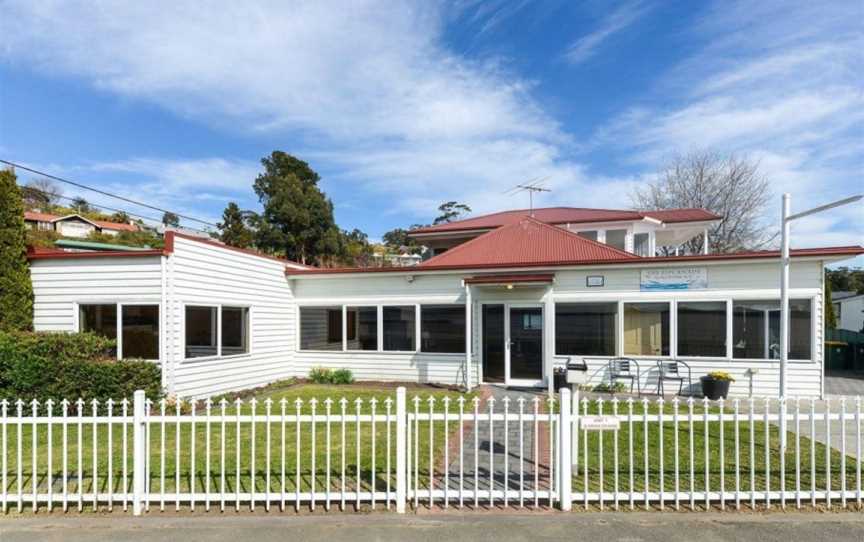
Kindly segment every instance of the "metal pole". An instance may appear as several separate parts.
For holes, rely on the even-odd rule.
[[[785,401],[786,393],[788,348],[789,340],[789,278],[790,256],[790,217],[791,197],[788,192],[782,195],[782,231],[781,244],[780,325],[780,372],[779,393],[781,400],[780,411],[780,423],[781,449],[785,451],[786,447],[786,420]]]

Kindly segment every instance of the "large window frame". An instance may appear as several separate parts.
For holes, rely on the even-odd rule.
[[[251,356],[253,352],[254,344],[252,331],[253,327],[253,308],[249,305],[224,303],[217,304],[202,302],[203,303],[190,302],[181,304],[182,328],[180,335],[182,339],[182,358],[184,362],[196,362],[221,359],[236,359]],[[215,325],[216,339],[215,343],[216,349],[216,355],[193,357],[187,356],[186,334],[187,326],[186,311],[188,307],[194,307],[216,309],[216,320]],[[246,352],[223,355],[222,350],[223,323],[222,318],[223,308],[236,309],[244,309],[246,313],[245,339],[246,345]]]
[[[123,359],[123,308],[127,306],[145,306],[157,308],[157,324],[158,328],[157,337],[157,358],[147,358],[146,361],[159,362],[163,356],[163,334],[164,324],[162,307],[160,301],[125,301],[103,300],[76,301],[73,306],[74,314],[74,329],[78,332],[82,331],[81,327],[80,312],[82,306],[107,305],[116,307],[116,329],[115,333],[116,349],[115,357],[118,359]]]
[[[465,356],[464,352],[443,353],[426,352],[422,351],[422,318],[421,307],[426,306],[436,307],[441,306],[449,306],[460,307],[464,312],[466,304],[457,302],[433,301],[426,303],[392,301],[387,303],[373,303],[360,300],[356,301],[346,302],[324,302],[302,303],[297,304],[295,316],[297,324],[295,337],[297,352],[328,353],[341,352],[353,354],[371,354],[398,355],[411,354],[435,356]],[[310,308],[341,308],[343,316],[342,345],[341,350],[301,349],[301,310]],[[384,348],[384,311],[385,307],[413,307],[414,319],[412,349],[406,350],[388,350]],[[377,312],[377,350],[359,350],[348,347],[348,315],[349,309],[355,309],[359,307],[368,308],[375,307]]]
[[[733,346],[733,303],[737,301],[780,301],[777,297],[758,292],[750,294],[736,292],[735,296],[711,295],[707,293],[699,295],[683,295],[679,297],[659,295],[614,297],[610,295],[584,295],[574,296],[567,294],[556,297],[555,304],[574,304],[617,303],[616,347],[614,356],[582,354],[560,354],[556,352],[555,356],[572,356],[597,359],[609,359],[622,356],[648,360],[678,359],[710,362],[717,361],[736,363],[778,363],[779,359],[751,358],[742,358],[734,357]],[[678,313],[678,302],[718,302],[726,304],[726,345],[725,356],[705,356],[685,355],[679,354]],[[630,303],[668,303],[670,307],[670,350],[669,355],[629,355],[624,353],[624,305]],[[820,295],[809,292],[803,293],[790,293],[790,301],[808,301],[810,305],[810,356],[805,359],[788,359],[789,363],[799,364],[816,363],[818,358],[816,334],[821,321],[818,311]],[[821,310],[824,315],[824,305]]]

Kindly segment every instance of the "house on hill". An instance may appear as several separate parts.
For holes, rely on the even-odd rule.
[[[32,229],[55,231],[64,237],[77,238],[85,238],[94,232],[109,235],[116,235],[123,231],[128,231],[132,232],[139,231],[139,227],[131,223],[121,223],[99,220],[92,220],[78,214],[73,214],[61,216],[35,211],[25,211],[24,215],[25,225]]]

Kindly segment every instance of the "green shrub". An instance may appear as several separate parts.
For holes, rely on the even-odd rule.
[[[134,390],[143,389],[150,399],[161,398],[161,371],[157,364],[141,360],[116,360],[110,355],[115,342],[92,333],[0,332],[0,398],[44,401],[50,398],[56,402],[65,398],[71,401],[81,398],[88,401],[95,398],[101,400],[131,398]]]
[[[609,383],[603,383],[596,385],[593,389],[594,392],[614,393],[623,393],[629,389],[626,386],[623,382],[617,382],[617,381],[611,384]]]
[[[347,369],[339,369],[332,372],[332,383],[337,385],[344,384],[351,384],[354,380],[353,375],[351,371]]]
[[[20,190],[16,183],[16,175],[11,169],[0,170],[0,330],[10,331],[17,330],[27,330],[32,328],[33,308],[33,293],[27,258],[26,231],[24,220],[24,208]]]
[[[309,380],[314,383],[319,384],[328,384],[332,383],[332,370],[326,368],[320,367],[315,367],[310,370],[309,376]]]
[[[314,383],[319,384],[336,384],[334,385],[351,384],[354,380],[353,375],[351,371],[347,369],[340,369],[336,370],[320,367],[314,367],[309,374],[309,380]]]

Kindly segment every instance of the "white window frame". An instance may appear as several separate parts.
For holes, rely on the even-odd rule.
[[[553,300],[553,312],[551,316],[551,321],[554,322],[557,317],[557,305],[591,305],[604,304],[613,305],[616,307],[614,331],[614,343],[613,354],[609,355],[575,354],[562,354],[557,352],[557,334],[557,326],[553,331],[553,343],[554,357],[565,357],[570,356],[582,358],[597,359],[611,359],[620,355],[619,340],[619,333],[623,333],[621,322],[622,317],[621,310],[621,305],[615,300],[578,300]]]
[[[181,303],[182,319],[182,323],[180,336],[182,337],[182,358],[183,362],[192,362],[235,359],[247,357],[253,355],[253,308],[249,305],[226,303],[218,303],[220,304],[209,303],[185,302]],[[186,311],[187,307],[217,308],[215,325],[216,343],[217,354],[209,356],[191,357],[186,357]],[[248,351],[244,353],[227,355],[222,355],[222,307],[233,308],[247,309],[248,319],[247,326],[248,334],[247,341]]]
[[[676,354],[677,335],[676,324],[677,326],[675,299],[667,299],[648,298],[644,299],[624,299],[619,302],[619,318],[620,322],[619,331],[619,341],[617,350],[620,356],[638,359],[657,360],[674,359]],[[650,304],[652,303],[663,303],[668,304],[670,317],[669,330],[669,355],[652,355],[628,354],[624,352],[624,304]]]
[[[374,304],[342,304],[342,339],[343,347],[342,351],[347,352],[358,353],[375,352],[381,350],[381,331],[382,327],[381,322],[381,306]],[[354,349],[348,348],[348,320],[347,316],[349,307],[357,309],[364,308],[374,308],[376,311],[376,350]],[[358,312],[357,324],[359,325],[359,314]]]
[[[816,344],[817,342],[818,324],[816,316],[816,309],[819,296],[811,295],[796,295],[790,294],[789,298],[790,302],[794,300],[809,300],[811,313],[810,340],[811,344],[810,355],[810,359],[795,359],[787,358],[787,362],[793,364],[800,364],[817,363],[817,359],[818,353]],[[764,358],[734,358],[730,348],[729,355],[729,360],[735,362],[747,362],[770,363],[779,364],[780,359],[769,359],[767,349]],[[737,296],[734,298],[730,299],[730,311],[735,301],[773,301],[780,302],[779,297],[750,296]],[[770,318],[766,318],[766,328],[765,335],[767,336],[769,332],[767,328],[770,324]],[[729,331],[730,341],[730,347],[731,343],[732,330],[730,325]],[[824,305],[822,311],[824,315]],[[766,350],[768,347],[766,340]]]
[[[732,327],[731,308],[732,299],[727,298],[719,298],[679,299],[673,300],[674,306],[674,310],[670,318],[670,327],[674,324],[674,333],[670,330],[670,335],[674,335],[675,341],[674,345],[670,345],[670,358],[677,359],[680,357],[685,360],[712,361],[725,361],[732,358],[731,325]],[[726,322],[725,356],[699,356],[689,355],[681,357],[678,352],[679,343],[678,338],[678,302],[689,303],[724,303],[726,308],[725,318]]]
[[[147,301],[142,300],[126,301],[104,300],[87,300],[73,302],[73,326],[77,333],[82,332],[80,318],[80,310],[81,306],[99,305],[115,305],[117,317],[116,328],[116,359],[123,359],[123,339],[122,335],[123,317],[123,306],[156,306],[158,310],[158,325],[159,331],[157,335],[157,350],[160,354],[160,358],[148,359],[144,361],[160,362],[163,344],[163,335],[162,306],[159,300]]]
[[[422,349],[422,323],[421,325],[422,309],[423,306],[435,307],[442,306],[449,306],[461,308],[464,315],[465,307],[465,303],[451,302],[431,302],[427,303],[421,303],[417,304],[417,311],[416,316],[418,324],[417,343],[417,352],[421,354],[435,356],[465,356],[466,352],[424,352]],[[463,339],[463,350],[464,348],[464,337]]]

